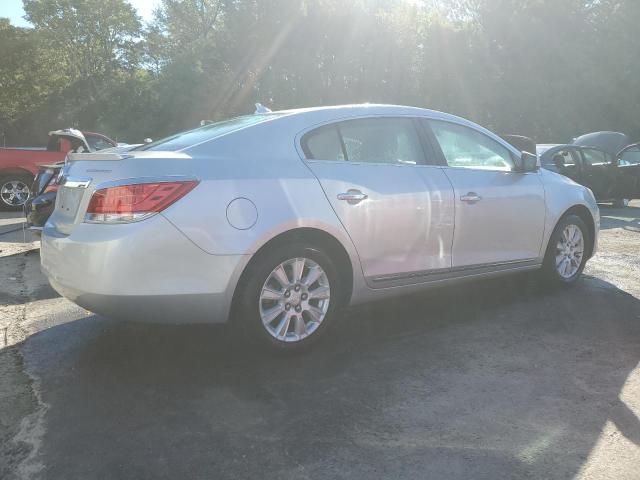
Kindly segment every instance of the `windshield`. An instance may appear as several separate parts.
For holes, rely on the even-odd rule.
[[[175,151],[181,150],[215,138],[235,130],[262,122],[273,118],[279,116],[279,114],[257,114],[238,117],[231,119],[214,123],[195,129],[179,133],[139,147],[134,150],[152,150]]]

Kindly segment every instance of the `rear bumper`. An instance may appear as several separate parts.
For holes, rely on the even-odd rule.
[[[41,258],[43,271],[56,291],[86,309],[106,316],[130,320],[164,323],[214,323],[227,321],[236,284],[250,256],[244,255],[211,255],[197,247],[166,219],[161,214],[141,222],[122,225],[78,224],[70,235],[62,235],[50,224],[45,225],[42,236]]]

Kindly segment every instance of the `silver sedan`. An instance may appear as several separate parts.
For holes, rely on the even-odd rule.
[[[249,338],[280,350],[307,347],[325,333],[341,307],[463,281],[540,269],[549,284],[564,286],[574,284],[597,247],[599,212],[591,191],[556,173],[539,169],[536,156],[520,152],[494,134],[473,123],[451,115],[418,108],[381,105],[358,105],[258,113],[212,124],[166,138],[125,153],[71,154],[63,171],[55,211],[44,228],[42,240],[42,267],[56,291],[87,309],[108,316],[177,323],[234,321],[241,325]]]

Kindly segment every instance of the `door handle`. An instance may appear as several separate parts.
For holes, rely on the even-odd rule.
[[[461,201],[470,204],[474,204],[482,200],[482,197],[477,194],[478,193],[472,192],[470,192],[465,195],[462,195],[460,198]]]
[[[349,189],[346,193],[341,193],[337,195],[337,200],[347,201],[349,204],[354,205],[359,203],[364,200],[368,199],[368,195],[361,192],[361,191],[353,189]]]

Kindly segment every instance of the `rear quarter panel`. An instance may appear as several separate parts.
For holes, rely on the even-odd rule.
[[[354,293],[365,284],[357,254],[350,239],[327,200],[317,179],[298,156],[294,142],[297,122],[275,121],[261,124],[224,136],[184,151],[193,157],[195,172],[201,183],[186,198],[165,210],[162,214],[205,252],[216,255],[253,254],[270,240],[283,233],[298,228],[315,228],[330,234],[342,244],[351,259],[354,276]],[[229,206],[235,199],[246,199],[255,206],[255,223],[250,218],[247,223],[250,227],[242,229],[232,226],[229,216]]]

